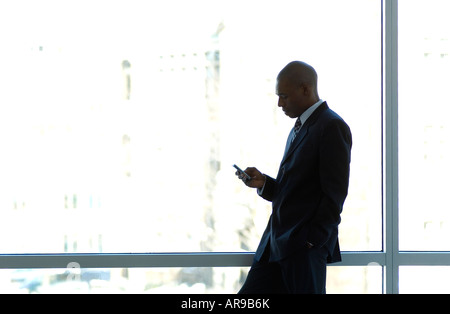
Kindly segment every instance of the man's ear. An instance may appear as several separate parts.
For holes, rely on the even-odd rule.
[[[309,96],[311,92],[311,90],[310,86],[304,83],[302,83],[299,88],[301,92],[304,96]]]

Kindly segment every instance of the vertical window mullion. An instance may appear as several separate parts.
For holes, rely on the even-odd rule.
[[[386,0],[385,5],[385,96],[385,167],[384,171],[385,175],[385,241],[384,246],[386,254],[386,293],[395,294],[399,293],[398,274],[399,267],[398,262],[399,247],[398,240],[398,162],[398,0]]]

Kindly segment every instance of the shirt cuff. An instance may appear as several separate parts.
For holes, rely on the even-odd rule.
[[[267,180],[266,175],[263,174],[265,179],[264,183],[262,188],[258,188],[257,191],[258,195],[261,196],[262,196],[263,193],[265,188],[266,182]]]

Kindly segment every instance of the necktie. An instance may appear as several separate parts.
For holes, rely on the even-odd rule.
[[[295,124],[293,129],[291,129],[291,131],[287,140],[285,150],[284,155],[285,157],[288,151],[289,151],[290,147],[299,131],[302,125],[300,118],[298,118]]]
[[[300,116],[296,121],[295,125],[294,126],[294,130],[292,139],[292,143],[294,141],[302,125],[300,118]]]

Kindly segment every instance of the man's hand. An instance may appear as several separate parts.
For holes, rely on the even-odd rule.
[[[257,188],[261,189],[264,186],[266,178],[265,177],[259,170],[253,167],[249,167],[244,170],[244,172],[248,174],[251,178],[250,180],[245,180],[245,178],[243,174],[242,174],[238,171],[235,173],[246,185],[253,188]]]

